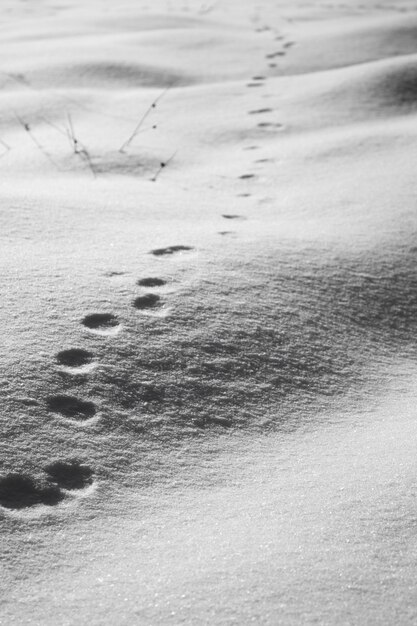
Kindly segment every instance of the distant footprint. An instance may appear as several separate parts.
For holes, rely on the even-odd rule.
[[[178,245],[173,245],[175,246],[170,246],[168,247],[151,250],[151,252],[150,253],[156,256],[173,255],[171,254],[179,253],[185,251],[190,251],[194,249],[190,246]]]
[[[267,54],[265,58],[268,59],[273,59],[280,56],[285,56],[285,52],[283,51],[278,51],[271,53]]]
[[[147,278],[141,279],[137,281],[138,286],[149,287],[153,287],[151,288],[163,286],[166,284],[166,281],[159,278],[153,277],[149,277]]]
[[[239,219],[242,220],[246,219],[245,217],[237,214],[223,214],[222,217],[226,219],[233,220]]]
[[[248,82],[247,87],[253,88],[254,87],[262,87],[264,86],[263,82],[254,82],[253,83],[249,83]]]
[[[107,313],[96,313],[94,314],[90,314],[84,317],[82,321],[83,325],[93,332],[100,334],[113,334],[119,330],[120,324],[117,318],[113,314]]]
[[[20,473],[9,473],[0,480],[0,505],[9,509],[21,509],[31,507],[37,505],[46,505],[50,506],[58,504],[65,496],[56,485],[38,486],[32,477],[26,474]]]
[[[66,395],[56,395],[47,398],[47,406],[50,411],[54,413],[57,413],[67,418],[82,422],[90,419],[95,416],[97,411],[94,403],[90,401],[81,400],[75,397]]]
[[[160,296],[150,293],[143,296],[137,297],[134,301],[134,307],[140,310],[154,308],[160,305]]]
[[[74,368],[78,368],[90,364],[93,359],[93,354],[85,350],[81,349],[74,348],[72,349],[64,350],[59,352],[56,357],[59,364],[67,367]]]
[[[68,490],[76,490],[85,488],[93,483],[93,471],[89,466],[82,463],[77,459],[68,459],[66,460],[59,460],[47,465],[44,469],[50,481],[57,484],[60,488]]]
[[[250,111],[249,112],[248,114],[253,115],[263,114],[272,113],[273,111],[273,109],[269,108],[263,108],[259,109]]]
[[[246,174],[239,176],[239,179],[243,180],[247,180],[250,179],[255,178],[255,174]]]
[[[266,122],[262,122],[257,125],[259,127],[257,128],[268,129],[282,129],[284,128],[283,124],[278,123]]]

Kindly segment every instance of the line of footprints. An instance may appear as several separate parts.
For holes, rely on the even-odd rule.
[[[68,497],[69,493],[81,493],[94,484],[94,470],[77,459],[71,458],[53,462],[43,468],[45,476],[43,481],[36,481],[29,475],[21,473],[11,473],[0,479],[0,505],[7,509],[23,509],[37,505],[56,505]],[[96,418],[97,408],[93,402],[64,394],[47,397],[47,409],[71,420],[91,423]],[[58,364],[71,371],[86,372],[92,367],[94,355],[88,351],[76,347],[58,352],[57,357]],[[85,327],[96,334],[107,335],[115,333],[121,328],[118,318],[110,313],[94,313],[86,316],[82,321]],[[151,292],[137,297],[133,304],[138,310],[146,310],[158,308],[160,304],[160,296]],[[193,250],[190,246],[177,245],[152,250],[151,254],[158,257]],[[147,288],[157,288],[165,285],[165,281],[159,278],[145,278],[138,281],[139,286]],[[270,61],[284,54],[295,42],[283,42],[283,49],[266,55],[266,59]],[[265,130],[283,130],[283,125],[276,122],[258,122],[258,128]],[[247,87],[261,87],[265,84],[266,76],[254,76]],[[273,108],[263,107],[258,109],[249,111],[250,115],[261,116],[273,113]],[[246,219],[242,216],[234,214],[223,214],[223,218],[227,220]],[[238,177],[242,180],[254,179],[255,174],[244,174]],[[240,193],[239,197],[250,197],[251,193]],[[230,234],[234,231],[219,231],[220,235]],[[257,163],[269,162],[269,159],[257,159]],[[268,67],[275,68],[277,63],[270,62]],[[245,150],[256,149],[258,146],[249,146]],[[282,41],[283,36],[277,36],[276,40]]]
[[[75,458],[55,460],[43,468],[44,476],[43,480],[36,480],[26,473],[10,473],[0,479],[0,505],[6,509],[20,510],[39,505],[53,506],[58,504],[68,497],[83,493],[94,485],[94,472],[92,468]],[[96,417],[97,409],[93,402],[62,394],[48,397],[46,401],[48,410],[66,418],[78,422],[90,423]],[[71,348],[57,353],[57,361],[59,365],[74,372],[86,372],[91,365],[95,355],[83,349]],[[105,335],[111,334],[118,331],[121,322],[112,313],[93,313],[84,317],[82,324],[93,333]],[[139,310],[156,309],[160,304],[160,295],[150,292],[137,297],[132,304]],[[192,250],[192,246],[177,245],[151,250],[152,255],[159,257]],[[159,288],[167,283],[160,278],[149,277],[139,280],[138,285],[145,288]]]

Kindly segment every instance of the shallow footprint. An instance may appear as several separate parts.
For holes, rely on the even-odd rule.
[[[82,321],[83,325],[93,332],[100,334],[113,334],[119,330],[120,324],[117,318],[113,314],[107,313],[93,313],[95,314],[90,314],[84,317]]]
[[[154,308],[160,305],[160,296],[151,293],[140,296],[135,299],[133,304],[135,308],[142,310],[145,309]]]
[[[65,496],[56,485],[38,486],[30,475],[18,473],[9,473],[0,480],[0,505],[9,509],[21,509],[30,507],[41,504],[50,506],[58,504]]]
[[[57,413],[65,417],[79,421],[85,421],[95,416],[97,411],[94,403],[90,401],[81,400],[73,396],[63,395],[56,395],[47,398],[47,405],[49,410],[55,413]]]
[[[154,277],[150,277],[142,279],[141,279],[137,281],[138,286],[149,287],[158,287],[162,286],[166,284],[166,281],[162,279]]]
[[[263,114],[272,113],[273,111],[273,109],[269,108],[263,108],[259,109],[250,111],[249,112],[248,114],[252,115]]]
[[[179,245],[175,245],[173,246],[168,246],[168,247],[151,250],[151,252],[150,253],[156,256],[173,255],[171,254],[179,253],[185,251],[189,251],[194,249],[190,246]]]
[[[93,480],[93,471],[89,466],[82,463],[77,459],[67,459],[53,462],[46,466],[44,469],[50,481],[57,484],[60,487],[67,490],[82,489],[92,484]]]
[[[283,129],[283,125],[279,123],[263,122],[257,124],[258,128],[269,129]]]
[[[61,351],[56,355],[57,360],[59,364],[64,366],[74,368],[78,368],[90,364],[93,359],[93,354],[85,350],[81,349],[74,348]]]

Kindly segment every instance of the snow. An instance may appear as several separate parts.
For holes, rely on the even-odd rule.
[[[3,2],[0,110],[1,204],[0,219],[1,435],[0,520],[3,543],[1,624],[414,624],[416,619],[414,582],[416,342],[416,114],[415,37],[417,18],[413,2],[381,3],[251,2],[176,2],[41,0],[35,3]]]

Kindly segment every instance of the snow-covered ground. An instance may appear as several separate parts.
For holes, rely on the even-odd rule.
[[[314,624],[415,624],[417,617],[415,574],[416,558],[417,241],[416,201],[417,195],[417,8],[414,2],[315,2],[251,0],[119,0],[3,0],[0,9],[0,187],[1,471],[0,475],[1,585],[0,623],[5,625]]]

